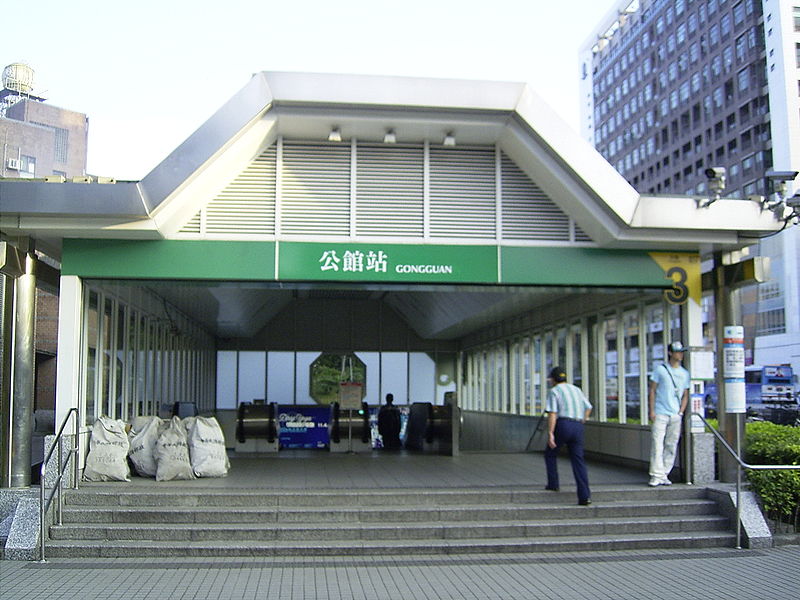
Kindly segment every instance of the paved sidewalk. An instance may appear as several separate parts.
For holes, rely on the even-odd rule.
[[[800,546],[786,546],[765,550],[720,549],[671,551],[634,551],[558,554],[485,555],[450,557],[377,558],[369,560],[335,557],[315,559],[281,560],[242,559],[180,560],[171,564],[145,559],[73,560],[56,558],[46,563],[0,561],[0,596],[5,600],[78,598],[85,600],[120,598],[133,600],[222,599],[240,600],[276,598],[283,600],[326,600],[495,599],[666,600],[711,599],[752,600],[796,600],[800,595]]]

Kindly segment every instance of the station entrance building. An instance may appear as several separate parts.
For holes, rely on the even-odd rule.
[[[587,435],[587,450],[621,460],[642,461],[647,455],[646,377],[671,340],[704,347],[700,262],[713,252],[740,249],[753,236],[778,229],[776,218],[753,202],[722,199],[708,205],[692,197],[641,196],[524,84],[261,72],[142,181],[1,181],[4,246],[19,268],[4,267],[5,306],[16,296],[17,309],[5,309],[4,334],[26,327],[15,314],[44,254],[58,264],[59,318],[56,424],[75,406],[85,434],[99,415],[123,419],[163,412],[177,403],[193,403],[201,413],[217,413],[226,428],[240,403],[263,399],[285,406],[315,405],[310,370],[323,353],[355,357],[365,366],[364,401],[375,407],[391,392],[396,404],[441,403],[451,391],[464,415],[461,448],[476,450],[523,450],[530,436],[531,417],[543,412],[548,369],[559,363],[596,405]],[[4,444],[30,435],[12,422],[13,401],[4,406]],[[3,369],[6,398],[17,400],[19,359]]]

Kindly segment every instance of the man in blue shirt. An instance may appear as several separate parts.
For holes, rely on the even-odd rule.
[[[579,505],[587,505],[591,504],[588,476],[584,458],[584,421],[587,420],[592,410],[592,406],[579,387],[566,383],[566,372],[560,367],[554,367],[548,377],[548,385],[552,386],[547,399],[546,410],[548,414],[548,441],[545,450],[545,459],[547,474],[547,484],[546,489],[556,491],[560,488],[557,467],[557,457],[561,446],[566,445],[568,449],[574,477],[576,482]]]
[[[668,475],[673,468],[677,446],[681,432],[682,420],[688,401],[690,382],[689,372],[681,364],[686,350],[681,342],[672,342],[668,347],[668,363],[663,363],[654,368],[650,378],[648,399],[649,403],[649,415],[651,423],[651,451],[649,475],[650,475],[649,486],[671,485]]]

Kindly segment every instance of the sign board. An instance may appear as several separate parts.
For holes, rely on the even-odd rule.
[[[329,444],[329,432],[328,428],[330,415],[330,407],[310,405],[308,406],[297,406],[281,407],[278,415],[279,435],[279,444],[281,448],[326,448]]]
[[[650,255],[664,271],[664,276],[672,281],[672,288],[664,292],[665,299],[672,304],[684,304],[690,299],[694,300],[698,305],[701,303],[702,291],[701,263],[699,254],[693,253],[667,253],[651,252]]]
[[[725,413],[746,413],[745,378],[744,328],[740,326],[725,326],[723,337],[723,374],[725,394]]]
[[[340,383],[339,396],[339,405],[341,410],[360,410],[362,401],[362,384],[353,382],[345,382]]]
[[[278,279],[283,280],[366,281],[451,283],[468,282],[497,283],[497,246],[464,246],[339,243],[318,243],[282,242],[279,246],[279,266]]]
[[[714,380],[715,376],[714,361],[714,353],[709,351],[695,351],[691,353],[691,380]]]

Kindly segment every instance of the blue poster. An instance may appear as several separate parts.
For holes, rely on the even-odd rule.
[[[330,416],[330,408],[326,406],[310,405],[303,405],[299,406],[279,406],[278,413],[279,437],[279,444],[281,448],[325,448],[329,446],[329,432],[328,427]]]

